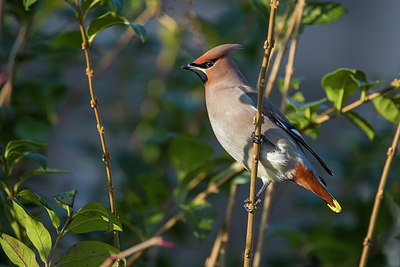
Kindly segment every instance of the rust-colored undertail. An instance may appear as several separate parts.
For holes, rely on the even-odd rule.
[[[339,204],[330,194],[326,189],[310,170],[303,164],[299,162],[296,168],[292,171],[293,177],[293,181],[299,185],[303,187],[312,192],[323,199],[327,204],[330,209],[337,213],[341,211],[341,208]]]

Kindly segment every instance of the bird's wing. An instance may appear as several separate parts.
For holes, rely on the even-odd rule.
[[[289,120],[281,113],[279,109],[272,104],[267,98],[264,98],[263,103],[263,115],[267,117],[267,118],[278,126],[291,136],[296,142],[306,148],[317,160],[326,171],[329,175],[333,176],[332,172],[325,163],[310,146],[305,140],[299,132]],[[245,92],[252,100],[256,107],[258,93],[250,86],[241,86],[241,90]]]

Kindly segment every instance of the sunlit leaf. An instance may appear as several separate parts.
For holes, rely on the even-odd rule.
[[[82,241],[72,246],[65,256],[62,257],[56,264],[56,266],[71,267],[80,266],[95,267],[99,266],[109,257],[113,254],[118,254],[119,252],[116,248],[108,244],[96,241]],[[125,259],[121,259],[125,263]],[[115,262],[112,266],[116,266]]]
[[[357,81],[365,79],[365,74],[359,70],[355,70],[342,68],[335,71],[324,76],[322,80],[322,85],[326,93],[328,100],[330,100],[338,111],[342,108],[345,102],[357,89],[361,87],[360,83]]]
[[[112,11],[110,11],[100,16],[93,20],[87,28],[86,31],[88,37],[88,41],[90,45],[91,44],[95,36],[102,31],[114,25],[121,24],[131,26],[138,36],[144,41],[146,37],[146,33],[143,27],[137,24],[134,24],[124,17],[116,15],[116,13]]]
[[[6,234],[1,234],[0,239],[0,243],[4,251],[7,256],[14,264],[18,266],[35,267],[40,267],[36,261],[35,257],[35,253],[27,246],[23,243],[17,239]]]
[[[217,214],[215,208],[211,204],[204,200],[199,201],[194,201],[182,207],[183,211],[184,219],[192,229],[196,237],[201,240],[205,238],[209,232],[213,229],[212,224],[216,218]]]
[[[370,123],[363,118],[358,115],[357,113],[353,112],[349,111],[351,112],[346,112],[345,115],[349,120],[357,126],[366,134],[369,139],[369,140],[373,140],[375,135],[374,129],[372,127]]]
[[[110,211],[106,209],[100,204],[95,202],[91,202],[86,205],[75,214],[73,219],[67,228],[66,231],[70,233],[77,234],[90,232],[95,231],[110,231],[115,230],[122,231],[122,226],[120,222]]]
[[[18,221],[25,230],[29,239],[36,248],[42,261],[46,264],[50,253],[52,244],[51,237],[49,233],[43,225],[42,223],[38,221],[30,215],[28,211],[23,207],[19,201],[14,198],[11,198],[14,212],[15,210],[15,215]]]
[[[83,17],[83,21],[85,21],[87,15],[90,10],[98,4],[103,5],[109,2],[111,0],[82,0],[81,3],[80,8],[81,6],[81,12]]]
[[[45,144],[35,142],[28,140],[13,140],[9,142],[8,143],[5,150],[5,157],[8,158],[9,153],[19,147],[23,146],[27,146],[40,147],[40,148],[48,146]]]
[[[186,174],[200,167],[207,162],[210,161],[213,154],[213,149],[207,145],[203,143],[197,138],[193,136],[187,135],[179,135],[173,139],[169,147],[168,151],[168,155],[177,172],[179,181],[182,181]]]
[[[25,189],[20,192],[19,191],[18,197],[36,204],[45,208],[48,213],[53,225],[56,230],[59,228],[60,224],[60,220],[58,216],[53,210],[53,209],[47,202],[47,201],[35,193],[27,189]]]
[[[396,100],[392,99],[391,98],[384,95],[383,95],[373,99],[373,102],[376,109],[385,119],[392,123],[397,124],[399,124],[398,123],[400,119],[400,102],[397,98]]]
[[[308,2],[304,9],[303,13],[302,24],[306,25],[325,24],[333,23],[340,18],[346,13],[346,9],[342,5],[338,3],[332,2],[319,3],[315,2]]]

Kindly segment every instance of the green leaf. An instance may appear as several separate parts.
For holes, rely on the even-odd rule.
[[[173,139],[169,147],[168,151],[168,155],[177,172],[178,176],[178,181],[182,182],[186,175],[190,172],[200,167],[206,163],[210,161],[213,154],[213,149],[201,142],[199,138],[193,136],[187,135],[179,135]]]
[[[29,213],[22,205],[19,201],[14,198],[9,198],[12,200],[13,208],[16,218],[21,225],[26,231],[27,235],[29,239],[36,248],[42,261],[46,264],[50,253],[52,244],[51,237],[49,233],[43,225],[43,224],[32,217]]]
[[[79,266],[94,267],[100,266],[105,260],[113,254],[118,254],[119,252],[116,248],[108,244],[102,242],[94,241],[83,241],[78,243],[71,247],[67,254],[60,259],[56,264],[56,266],[71,267]],[[126,259],[122,259],[124,263],[126,263]],[[116,266],[115,262],[112,266]],[[125,266],[125,264],[122,265]]]
[[[25,181],[30,177],[35,175],[52,174],[59,174],[63,173],[65,174],[69,173],[63,170],[55,169],[46,168],[48,169],[39,168],[35,170],[27,173],[26,173],[20,177],[19,181],[15,184],[14,188],[14,192],[15,190],[17,192],[21,184]]]
[[[325,90],[328,100],[330,100],[338,111],[342,108],[345,102],[357,89],[361,87],[359,80],[363,80],[365,78],[365,74],[358,70],[354,70],[342,68],[335,71],[324,76],[322,80],[322,85]]]
[[[305,7],[303,13],[302,24],[306,25],[325,24],[333,23],[340,18],[346,13],[346,10],[341,4],[333,2],[318,3],[314,2],[309,2]]]
[[[369,122],[364,119],[365,118],[360,117],[357,113],[350,111],[351,112],[346,112],[345,115],[348,119],[362,130],[372,142],[373,138],[374,139],[375,134],[374,130]]]
[[[10,152],[11,152],[17,148],[23,146],[29,146],[40,147],[40,148],[48,146],[45,144],[35,142],[28,140],[13,140],[9,142],[8,143],[5,150],[5,158],[7,159]]]
[[[59,193],[55,195],[54,194],[54,198],[59,202],[70,207],[71,208],[73,208],[74,203],[77,192],[75,189],[70,191],[64,192]]]
[[[36,261],[35,257],[35,253],[27,246],[23,243],[17,239],[6,234],[1,234],[0,239],[0,243],[4,251],[7,256],[14,264],[18,266],[35,267],[40,267]]]
[[[37,2],[37,0],[23,0],[23,4],[25,8],[26,11],[28,11],[30,6]]]
[[[142,43],[145,42],[146,38],[147,38],[147,34],[145,28],[142,26],[138,24],[135,24],[130,22],[129,24],[131,27],[135,32],[141,39]]]
[[[35,193],[27,189],[21,191],[18,195],[18,197],[36,204],[45,208],[48,213],[53,225],[57,231],[60,225],[60,220],[57,214],[54,212],[52,207],[48,204],[46,200],[39,196]]]
[[[397,99],[391,99],[391,98],[384,95],[374,98],[373,102],[376,109],[385,119],[392,123],[397,124],[399,124],[398,123],[400,119],[400,101]]]
[[[211,204],[204,200],[194,201],[182,207],[183,211],[184,218],[193,231],[195,236],[201,240],[205,238],[208,233],[213,229],[212,224],[216,218],[217,214],[215,208]]]
[[[322,104],[325,102],[326,102],[326,98],[325,98],[318,100],[310,102],[303,103],[301,102],[297,102],[291,98],[286,99],[288,100],[289,104],[293,106],[294,108],[298,110],[310,108],[317,108]]]
[[[122,226],[120,222],[111,212],[107,210],[100,204],[95,202],[91,202],[86,205],[75,214],[73,219],[67,228],[66,231],[70,233],[77,234],[90,232],[95,231],[110,231],[115,230],[122,231]]]
[[[90,10],[98,4],[103,5],[108,2],[110,1],[108,0],[82,0],[81,3],[81,10],[83,18],[83,21],[85,21],[87,14]]]
[[[89,44],[91,44],[95,36],[102,31],[114,25],[120,24],[129,25],[133,28],[134,26],[131,25],[136,25],[138,24],[133,24],[128,20],[124,17],[116,15],[116,13],[112,11],[109,11],[103,15],[98,17],[92,21],[86,30],[87,35]],[[143,35],[138,34],[142,38]],[[139,28],[135,26],[137,30]],[[135,28],[134,29],[136,32]]]

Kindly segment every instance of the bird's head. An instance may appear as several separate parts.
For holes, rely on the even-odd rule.
[[[237,44],[223,44],[212,49],[207,52],[201,56],[191,63],[185,65],[181,68],[195,72],[200,78],[204,84],[210,83],[215,77],[220,76],[230,71],[228,70],[235,69],[236,71],[236,67],[232,61],[227,56],[235,52],[239,49],[241,49],[241,45]]]

